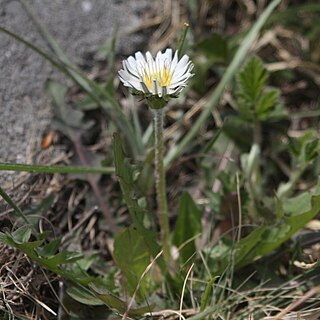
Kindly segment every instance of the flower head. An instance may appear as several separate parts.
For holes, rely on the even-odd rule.
[[[149,51],[144,55],[140,52],[135,53],[135,56],[130,56],[125,60],[123,62],[123,68],[119,72],[119,76],[124,85],[132,89],[134,93],[145,96],[146,98],[166,100],[170,97],[177,97],[184,87],[186,87],[188,80],[194,75],[191,73],[193,65],[186,54],[179,60],[177,51],[173,54],[173,50],[168,48],[163,54],[160,50],[154,59]]]

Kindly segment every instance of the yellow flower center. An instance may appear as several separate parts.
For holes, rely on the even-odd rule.
[[[144,71],[143,80],[149,89],[152,89],[153,82],[156,81],[159,86],[162,87],[166,87],[170,85],[172,78],[172,73],[170,73],[170,70],[165,66],[161,69],[163,70],[157,70],[157,71],[153,73],[147,72],[147,70]]]

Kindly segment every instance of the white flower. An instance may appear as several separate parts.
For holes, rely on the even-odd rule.
[[[119,76],[124,85],[132,89],[134,93],[140,94],[148,97],[155,96],[155,98],[166,98],[169,96],[177,96],[183,88],[187,86],[187,82],[193,75],[191,72],[193,68],[193,65],[188,56],[184,55],[179,61],[177,50],[174,55],[172,49],[166,49],[165,53],[158,52],[155,59],[152,56],[150,52],[148,52],[144,55],[140,52],[135,53],[135,57],[130,56],[125,60],[123,62],[123,68],[119,72]]]

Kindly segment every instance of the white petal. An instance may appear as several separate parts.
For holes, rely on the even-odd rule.
[[[137,63],[135,58],[131,56],[130,55],[127,59],[128,64],[131,66],[133,67],[131,68],[136,68]]]
[[[148,51],[146,53],[146,59],[147,63],[151,62],[155,61],[154,60],[151,53]]]
[[[140,51],[139,51],[135,53],[135,57],[137,64],[143,62],[141,63],[146,63],[146,61],[143,55]]]
[[[140,84],[139,82],[132,79],[127,80],[123,79],[120,75],[119,77],[121,81],[122,81],[124,86],[132,88],[137,90],[142,91],[141,88]]]
[[[174,88],[181,86],[186,86],[187,82],[186,84],[186,80],[180,80],[182,81],[178,81],[174,83],[170,84],[170,87],[171,89]]]
[[[177,66],[173,74],[173,79],[179,78],[180,77],[184,74],[192,70],[193,66],[191,61],[189,61],[186,65],[180,66],[179,67],[179,63]]]
[[[129,73],[122,69],[118,71],[118,73],[121,77],[121,78],[125,80],[129,80],[131,78],[130,74],[127,74]]]
[[[128,83],[130,86],[130,87],[139,91],[143,91],[139,82],[132,82],[134,81],[130,82],[132,81],[128,82]]]
[[[169,89],[168,92],[169,95],[172,95],[177,93],[181,91],[182,91],[183,88],[179,87],[178,87],[174,89]]]
[[[177,65],[177,68],[182,67],[186,65],[187,65],[188,61],[189,61],[189,57],[186,55],[184,55],[180,60]]]
[[[186,70],[186,71],[179,74],[174,74],[172,78],[172,81],[170,82],[175,82],[180,80],[181,79],[186,77],[190,77],[194,75],[188,70]]]
[[[176,68],[178,61],[178,51],[176,51],[173,59],[171,63],[170,70],[171,74],[175,69]]]
[[[171,82],[170,87],[174,87],[182,84],[186,84],[189,78],[190,79],[193,75],[194,74],[189,74],[185,76],[180,78],[177,80],[173,82]]]
[[[132,65],[126,60],[123,64],[124,64],[124,70],[126,71],[133,76],[138,78],[139,76],[138,71],[137,73],[137,68]]]
[[[163,55],[161,51],[158,51],[157,56],[156,54],[155,62],[160,62],[158,61],[162,60]]]
[[[170,48],[166,49],[166,50],[164,54],[164,57],[165,63],[169,65],[170,63],[171,65],[172,57],[172,50],[173,49]]]

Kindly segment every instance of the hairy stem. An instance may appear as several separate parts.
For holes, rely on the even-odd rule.
[[[155,145],[155,174],[156,194],[157,198],[158,214],[161,231],[161,237],[164,257],[167,262],[170,260],[170,250],[169,235],[170,237],[169,223],[168,210],[166,192],[166,186],[165,173],[163,159],[163,151],[164,147],[163,138],[163,109],[154,109],[154,123]]]

